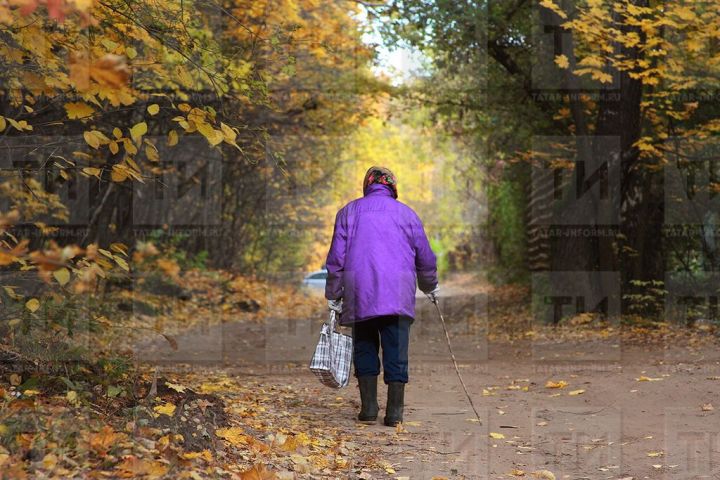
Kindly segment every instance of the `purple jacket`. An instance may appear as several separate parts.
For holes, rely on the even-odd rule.
[[[342,325],[383,315],[403,315],[414,318],[416,285],[424,292],[430,292],[438,284],[436,258],[430,246],[421,221],[411,208],[393,198],[390,188],[380,184],[372,184],[365,189],[364,196],[349,203],[337,213],[332,241],[326,262],[328,273],[325,295],[327,299],[343,299],[343,312],[340,319]]]

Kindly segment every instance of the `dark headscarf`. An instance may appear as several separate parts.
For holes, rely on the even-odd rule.
[[[366,188],[373,184],[380,184],[388,186],[392,191],[394,199],[398,197],[397,186],[397,180],[394,174],[387,168],[380,166],[373,166],[366,173],[363,183],[363,191],[365,192]]]

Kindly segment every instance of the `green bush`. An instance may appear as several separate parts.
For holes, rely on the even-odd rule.
[[[516,176],[507,175],[498,182],[488,184],[489,217],[486,226],[488,236],[492,243],[498,263],[490,268],[490,278],[497,282],[514,282],[527,280],[527,262],[526,219],[525,213],[526,205],[526,196],[521,179]]]

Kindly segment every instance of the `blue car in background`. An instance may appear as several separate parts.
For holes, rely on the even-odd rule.
[[[315,291],[315,289],[324,291],[328,275],[327,269],[323,268],[321,269],[310,273],[305,276],[303,280],[303,285]]]

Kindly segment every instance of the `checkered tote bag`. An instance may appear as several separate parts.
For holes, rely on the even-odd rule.
[[[322,326],[318,343],[310,363],[309,368],[319,379],[322,384],[332,388],[339,388],[347,386],[349,382],[352,353],[352,337],[341,333],[336,330],[336,312],[331,310],[329,320]]]

